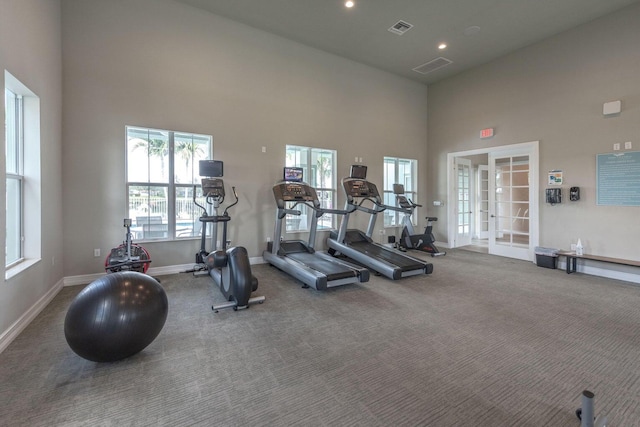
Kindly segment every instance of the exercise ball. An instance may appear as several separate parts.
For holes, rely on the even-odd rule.
[[[64,327],[65,337],[72,350],[80,356],[88,360],[98,362],[112,362],[132,356],[147,347],[161,332],[168,314],[168,301],[165,291],[157,280],[140,272],[127,271],[108,274],[96,280],[84,288],[73,300],[66,315]]]

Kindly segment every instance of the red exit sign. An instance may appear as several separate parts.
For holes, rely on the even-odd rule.
[[[485,128],[487,129],[482,129],[480,133],[480,138],[482,139],[489,138],[494,136],[494,129],[492,128]]]

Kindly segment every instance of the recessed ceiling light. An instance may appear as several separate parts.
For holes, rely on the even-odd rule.
[[[447,48],[447,44],[445,43],[441,43],[440,45],[439,43],[438,49],[443,50]]]
[[[352,8],[355,4],[355,2],[353,1],[349,0],[345,2],[345,6],[348,8]]]

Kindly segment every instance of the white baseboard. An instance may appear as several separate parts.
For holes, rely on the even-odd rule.
[[[251,257],[250,260],[251,265],[258,264],[265,264],[266,262],[262,256],[258,257]]]
[[[74,276],[66,277],[63,280],[65,288],[67,286],[85,285],[88,284],[101,277],[106,273],[97,273],[95,274],[91,274]]]
[[[22,332],[53,299],[63,287],[63,280],[60,280],[48,291],[16,321],[6,330],[0,334],[0,353],[2,353],[18,335]]]
[[[435,246],[439,248],[442,247],[449,249],[450,249],[450,247],[448,243],[435,241],[434,244]]]
[[[184,272],[193,268],[195,264],[191,263],[189,264],[176,265],[157,267],[150,267],[146,274],[153,276],[161,276],[180,273]],[[68,286],[85,285],[90,283],[107,274],[103,272],[102,273],[98,273],[83,275],[64,277],[64,286]],[[261,256],[259,257],[253,257],[249,259],[251,265],[266,263]]]

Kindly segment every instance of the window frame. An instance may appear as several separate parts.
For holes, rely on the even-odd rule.
[[[415,159],[402,158],[389,156],[384,156],[383,161],[383,200],[393,199],[393,206],[398,206],[397,199],[393,192],[393,183],[402,183],[405,187],[405,196],[418,205],[418,161]],[[396,211],[386,210],[384,214],[383,226],[387,228],[403,227],[402,218],[404,214]],[[403,162],[408,162],[410,166],[410,173],[401,180],[399,164]],[[393,171],[394,175],[392,181],[389,181],[387,169],[387,164],[393,164]],[[413,225],[417,225],[418,207],[416,207],[413,212],[411,219]],[[390,223],[389,217],[392,217],[395,223]],[[410,179],[410,186],[407,185],[407,179]]]
[[[193,187],[200,188],[197,160],[204,159],[213,159],[213,136],[189,132],[150,128],[142,126],[128,125],[125,128],[125,207],[128,217],[132,216],[130,187],[145,187],[149,190],[147,194],[151,194],[151,188],[164,188],[166,192],[166,222],[163,218],[160,223],[156,223],[155,215],[148,211],[147,220],[144,224],[136,224],[136,227],[143,226],[142,230],[133,230],[135,239],[139,241],[151,242],[160,241],[178,241],[200,238],[199,223],[198,218],[201,214],[193,202],[185,201],[191,216],[187,219],[191,224],[190,232],[187,234],[178,227],[178,190],[182,189],[180,193],[192,195]],[[155,155],[147,149],[147,181],[129,180],[129,167],[130,155],[129,142],[131,134],[147,132],[149,139],[138,138],[149,143],[152,135],[156,136],[166,134],[167,142],[166,153],[161,153],[168,163],[166,173],[166,182],[151,179],[152,169],[151,158]],[[176,139],[189,139],[187,138],[207,140],[208,148],[202,157],[193,157],[191,161],[191,183],[181,183],[176,181],[176,164],[177,160]],[[148,225],[148,232],[153,225],[162,225],[159,230],[163,235],[166,230],[166,236],[154,237],[145,236],[144,225]],[[205,199],[198,197],[198,201],[203,204]]]
[[[20,227],[10,226],[13,232],[16,228],[20,228],[17,239],[20,247],[21,256],[12,262],[7,264],[7,252],[5,252],[5,280],[9,280],[19,274],[40,262],[42,257],[42,190],[41,167],[41,113],[40,98],[5,68],[4,75],[5,101],[7,89],[14,94],[21,96],[20,117],[20,131],[18,136],[21,146],[19,150],[19,163],[20,171],[5,169],[5,184],[9,182],[7,172],[12,173],[12,179],[21,176],[21,184],[19,194],[21,201],[17,202],[21,208],[18,216],[21,223]],[[10,218],[5,217],[5,230],[8,231]],[[5,233],[5,249],[10,238],[10,233]],[[7,200],[7,208],[10,209],[11,201]],[[5,156],[7,153],[7,142],[5,141]],[[5,111],[5,127],[7,121]]]
[[[5,142],[6,168],[5,172],[6,194],[7,199],[10,186],[8,182],[13,181],[17,183],[17,187],[15,203],[17,211],[15,215],[18,225],[15,229],[18,233],[15,239],[10,242],[11,234],[7,230],[5,242],[5,248],[12,247],[17,250],[17,255],[8,261],[9,249],[5,254],[5,268],[9,269],[21,263],[25,259],[24,224],[24,188],[25,184],[24,167],[24,108],[23,95],[5,86]],[[7,200],[7,213],[11,201]],[[9,93],[13,99],[10,106]],[[12,109],[11,115],[7,109]],[[7,155],[10,151],[13,155]],[[9,213],[5,221],[8,221]],[[9,157],[13,158],[11,162]],[[13,163],[12,167],[8,166]]]
[[[304,181],[313,187],[318,195],[322,207],[327,208],[336,209],[337,203],[337,179],[336,175],[337,165],[337,150],[315,147],[311,147],[289,144],[285,146],[285,166],[290,167],[299,167],[303,168],[303,177]],[[319,156],[326,157],[327,154],[331,157],[331,174],[329,179],[331,187],[315,187],[310,179],[312,173],[317,174],[317,161],[314,165],[313,159]],[[313,213],[309,212],[310,208],[303,207],[299,210],[307,217],[303,227],[302,221],[296,221],[301,217],[293,215],[286,215],[285,233],[291,233],[310,232],[311,222],[315,217]],[[335,215],[330,214],[326,214],[318,219],[318,231],[330,231],[336,229],[336,220]],[[300,153],[306,151],[304,162],[297,156],[290,157],[291,152]],[[291,225],[300,223],[298,227],[294,229]],[[323,197],[328,191],[329,197]]]

